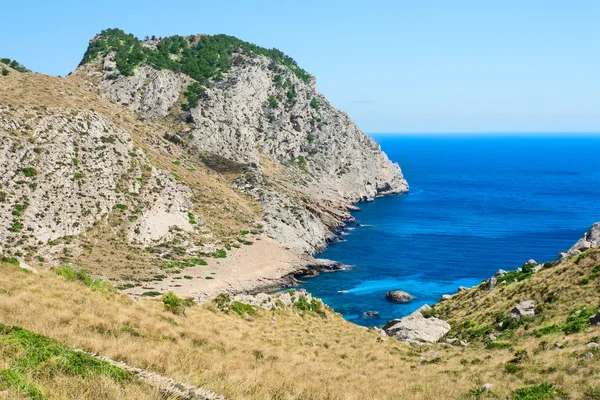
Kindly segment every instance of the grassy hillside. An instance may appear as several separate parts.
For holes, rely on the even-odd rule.
[[[190,384],[210,389],[232,399],[431,399],[496,398],[531,399],[597,399],[600,392],[599,353],[586,345],[600,336],[598,327],[583,326],[576,332],[555,331],[541,336],[538,329],[553,325],[564,326],[572,311],[583,306],[598,307],[598,277],[585,283],[600,258],[598,252],[592,251],[586,256],[540,272],[525,281],[507,284],[490,294],[479,289],[465,291],[434,309],[452,322],[453,334],[472,339],[467,348],[445,344],[410,346],[346,322],[338,315],[327,310],[324,318],[314,313],[299,310],[259,311],[253,315],[221,312],[214,304],[192,307],[183,315],[172,315],[159,300],[135,300],[103,287],[94,289],[51,272],[35,275],[21,271],[14,264],[2,264],[0,278],[0,314],[4,324],[21,326],[74,347],[98,353],[134,366],[148,369]],[[540,308],[539,315],[508,332],[496,332],[500,337],[491,345],[484,335],[474,333],[475,329],[495,324],[497,313],[509,311],[517,301],[534,298]],[[492,383],[491,390],[481,388],[484,383]],[[79,398],[99,398],[90,393]]]

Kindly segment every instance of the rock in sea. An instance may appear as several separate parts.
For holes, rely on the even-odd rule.
[[[410,302],[413,298],[413,296],[406,292],[402,291],[390,291],[386,293],[386,298],[395,302],[402,303],[406,303]]]

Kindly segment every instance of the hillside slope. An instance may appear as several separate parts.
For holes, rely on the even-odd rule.
[[[452,330],[440,343],[411,345],[349,323],[331,311],[299,304],[270,311],[237,304],[224,313],[216,302],[186,309],[184,314],[168,312],[158,300],[135,300],[86,279],[89,288],[78,282],[69,282],[52,272],[28,273],[11,264],[2,264],[0,278],[0,313],[3,323],[25,327],[70,345],[211,390],[230,399],[485,399],[598,399],[600,356],[596,344],[600,339],[600,328],[587,318],[572,318],[582,307],[598,309],[599,285],[597,267],[600,263],[600,249],[594,247],[579,258],[575,256],[554,267],[543,269],[525,280],[505,284],[492,293],[480,288],[466,290],[435,306],[433,310],[451,323]],[[533,298],[537,304],[536,316],[501,329],[496,329],[498,315],[509,313],[516,302]],[[454,337],[469,340],[465,348]],[[82,399],[97,398],[90,394]],[[122,398],[134,398],[123,393]]]

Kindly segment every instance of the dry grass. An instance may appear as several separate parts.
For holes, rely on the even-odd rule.
[[[149,300],[136,301],[120,294],[95,292],[77,283],[67,282],[48,271],[37,276],[21,272],[13,266],[3,265],[0,280],[0,314],[5,323],[22,326],[76,347],[91,351],[172,377],[178,380],[209,389],[234,399],[457,399],[486,382],[494,384],[493,391],[503,398],[518,387],[546,380],[578,396],[599,377],[597,357],[584,362],[577,357],[585,351],[585,343],[598,331],[569,336],[567,347],[555,348],[551,339],[547,350],[533,354],[541,339],[527,336],[514,344],[514,349],[484,350],[482,346],[445,348],[440,345],[413,348],[392,339],[384,340],[376,333],[351,324],[331,312],[325,320],[313,314],[298,314],[292,311],[261,312],[255,317],[242,317],[222,313],[210,305],[188,309],[187,316],[175,316],[164,311],[161,302]],[[529,357],[517,374],[506,373],[505,366],[517,349],[528,349]]]

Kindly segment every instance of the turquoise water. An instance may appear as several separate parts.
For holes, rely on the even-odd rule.
[[[557,253],[570,247],[593,223],[600,220],[600,137],[425,137],[390,135],[373,135],[391,159],[399,163],[410,185],[410,194],[380,198],[373,202],[359,204],[362,210],[353,214],[362,226],[350,226],[343,236],[344,241],[331,246],[319,257],[337,260],[352,266],[349,270],[321,275],[307,280],[303,287],[322,299],[350,321],[367,326],[379,325],[412,312],[423,304],[436,302],[443,293],[454,293],[459,285],[472,286],[488,278],[499,268],[514,269],[532,257],[540,262],[555,259]],[[393,289],[404,290],[416,296],[410,304],[395,304],[385,300],[385,292]],[[363,318],[362,314],[369,310],[379,311],[379,317]]]

